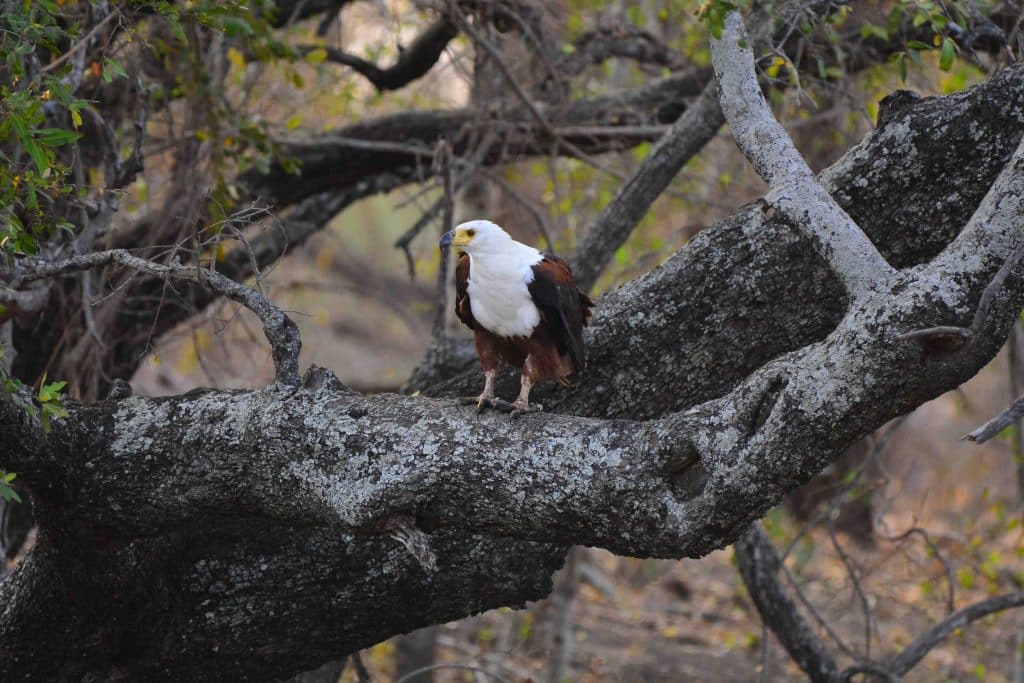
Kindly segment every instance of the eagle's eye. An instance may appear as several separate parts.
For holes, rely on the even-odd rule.
[[[474,237],[476,233],[475,229],[470,229],[465,233],[470,237]]]

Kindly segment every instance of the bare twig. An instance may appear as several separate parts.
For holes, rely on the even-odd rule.
[[[16,288],[26,283],[117,263],[132,269],[161,278],[202,283],[251,310],[262,320],[265,335],[271,346],[276,372],[276,381],[284,385],[299,385],[298,363],[301,341],[298,330],[293,321],[264,295],[253,289],[232,280],[219,272],[177,264],[165,265],[134,256],[125,250],[112,250],[82,255],[59,261],[27,261],[13,283]]]
[[[450,246],[441,247],[437,287],[437,295],[438,301],[433,324],[433,336],[435,341],[443,338],[445,334],[445,326],[448,298],[448,291],[450,255]],[[446,141],[441,152],[441,165],[440,172],[442,177],[444,192],[443,197],[444,207],[440,230],[442,234],[454,228],[454,221],[455,193],[451,165],[452,147]]]
[[[436,664],[428,667],[424,667],[410,672],[394,683],[405,683],[414,679],[415,676],[432,671],[445,670],[453,670],[468,671],[489,677],[500,683],[509,683],[508,680],[482,667],[468,664]]]
[[[838,675],[836,680],[846,683],[853,680],[853,677],[858,674],[867,674],[886,683],[899,683],[899,679],[890,671],[883,667],[866,663],[857,663],[845,669]]]
[[[491,147],[496,137],[493,129],[488,128],[469,159],[453,158],[452,144],[446,139],[442,139],[432,152],[432,172],[436,175],[440,174],[443,168],[450,168],[453,163],[466,169],[454,182],[450,193],[446,191],[420,218],[395,241],[394,246],[404,251],[407,259],[410,278],[414,277],[415,269],[410,247],[412,240],[445,209],[449,200],[449,194],[452,196],[464,187],[478,167],[480,163]],[[442,175],[442,184],[449,181],[446,175]]]
[[[575,546],[568,551],[566,562],[559,580],[553,591],[551,598],[554,609],[552,646],[548,664],[547,679],[550,683],[560,683],[569,677],[573,642],[573,615],[580,579],[578,568],[581,553],[585,552],[581,546]]]
[[[573,42],[574,50],[561,59],[559,66],[564,75],[575,76],[583,72],[588,66],[600,63],[612,57],[627,58],[643,64],[652,64],[673,69],[685,67],[686,60],[682,54],[671,49],[650,33],[625,23],[612,27],[606,27],[586,32]]]
[[[829,527],[829,533],[832,545],[846,569],[855,593],[860,603],[864,617],[865,641],[865,659],[870,661],[871,657],[872,617],[872,612],[868,598],[859,580],[857,570],[853,565],[852,561],[839,542],[835,530],[834,522],[830,520]]]
[[[450,1],[449,6],[458,23],[460,29],[478,45],[484,49],[493,60],[506,81],[520,100],[550,139],[574,157],[624,182],[628,179],[625,175],[608,167],[575,145],[559,135],[512,72],[498,48],[473,29],[465,15],[458,8],[457,3]]]
[[[350,656],[356,675],[358,683],[374,683],[361,657],[361,653],[357,651]]]
[[[499,188],[511,199],[524,208],[532,217],[537,227],[539,233],[543,239],[548,250],[553,252],[555,248],[548,222],[541,209],[532,201],[499,174],[487,168],[480,167],[476,170],[479,175]]]
[[[971,324],[968,328],[953,326],[940,326],[908,332],[900,336],[900,340],[909,340],[929,342],[938,341],[945,341],[950,342],[958,348],[978,335],[989,316],[989,312],[996,297],[1003,287],[1008,276],[1024,255],[1024,241],[1022,241],[1004,262],[984,291],[977,307]]]
[[[1024,395],[1016,399],[1005,411],[963,437],[963,439],[981,444],[987,441],[1015,422],[1024,417]]]
[[[887,536],[883,534],[876,534],[882,539],[890,542],[897,543],[907,538],[912,535],[920,535],[933,555],[939,560],[942,565],[948,588],[947,599],[946,601],[947,613],[952,614],[955,608],[955,589],[952,568],[947,560],[925,529],[915,526],[900,534],[893,536]]]
[[[986,616],[1012,608],[1024,606],[1024,591],[1018,591],[975,603],[956,612],[927,630],[890,662],[887,668],[899,676],[906,674],[930,651],[958,629]]]
[[[58,69],[71,57],[75,55],[81,50],[87,48],[99,32],[113,19],[120,15],[115,11],[112,11],[72,45],[72,46],[59,57],[46,65],[40,70],[44,73],[48,73]]]

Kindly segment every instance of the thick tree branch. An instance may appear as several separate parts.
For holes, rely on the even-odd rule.
[[[282,208],[325,191],[352,193],[352,201],[381,191],[374,186],[384,176],[400,181],[386,188],[430,177],[431,154],[439,139],[450,138],[456,158],[466,155],[472,141],[480,137],[472,131],[480,120],[480,113],[469,109],[449,111],[411,111],[384,116],[318,135],[316,139],[284,144],[281,154],[298,160],[303,173],[299,177],[276,165],[265,175],[253,170],[239,179],[252,196]],[[674,122],[686,108],[689,99],[701,93],[711,76],[708,70],[691,69],[624,92],[584,99],[570,103],[566,109],[537,106],[540,113],[557,132],[562,126],[627,126]],[[506,118],[486,117],[486,123],[499,136],[480,162],[489,166],[516,158],[550,154],[550,145],[542,140],[543,130],[534,116],[524,109]],[[621,139],[608,136],[599,137],[571,131],[560,137],[589,154],[598,154],[657,139],[658,133]]]
[[[838,282],[786,220],[754,203],[697,237],[654,272],[601,298],[588,342],[588,369],[577,392],[539,391],[538,398],[548,410],[632,418],[656,416],[721,395],[752,370],[775,357],[822,338],[837,324],[846,301]],[[995,112],[1024,111],[1024,64],[1016,64],[974,90],[943,98],[929,98],[902,110],[821,175],[821,182],[895,265],[907,268],[937,255],[965,225],[1020,142],[1024,125]],[[474,361],[468,361],[461,373],[444,381],[420,381],[409,388],[437,395],[467,395],[479,390],[480,377]],[[519,382],[512,373],[499,376],[499,391],[514,394]],[[650,315],[636,302],[658,302],[658,315]],[[981,148],[985,154],[967,159],[955,150]],[[749,344],[753,333],[760,343]]]
[[[893,270],[855,222],[820,185],[769,108],[756,78],[753,56],[740,13],[734,9],[726,16],[721,38],[711,40],[712,59],[720,87],[723,112],[738,146],[771,189],[764,201],[778,209],[811,240],[819,254],[838,275],[851,295],[860,295],[891,275]]]
[[[953,613],[920,635],[905,649],[886,663],[859,662],[840,671],[831,653],[800,615],[797,606],[786,594],[776,575],[782,566],[776,549],[757,524],[751,526],[735,546],[740,574],[762,619],[783,645],[794,660],[812,681],[823,683],[844,683],[857,673],[869,673],[884,680],[896,681],[906,674],[935,647],[957,630],[986,616],[1024,605],[1024,590],[978,602]]]
[[[335,13],[353,0],[276,0],[273,4],[274,11],[267,20],[271,25],[279,28],[323,13]]]
[[[901,331],[966,320],[1014,248],[1010,221],[995,231],[983,257],[920,266],[940,253],[971,216],[1021,140],[1024,87],[1020,64],[969,92],[928,100],[897,114],[823,176],[823,184],[879,244],[892,262],[906,268],[849,304],[833,274],[785,221],[753,204],[704,232],[658,270],[601,298],[588,343],[592,364],[577,390],[550,396],[553,410],[596,416],[664,419],[643,423],[544,414],[511,423],[498,416],[475,417],[452,401],[356,396],[325,376],[308,388],[276,385],[259,392],[197,392],[168,400],[126,399],[73,410],[70,419],[57,422],[44,453],[8,454],[40,506],[40,540],[27,562],[0,589],[0,676],[6,680],[130,676],[155,680],[171,677],[278,679],[399,632],[500,604],[520,604],[545,593],[567,543],[586,541],[640,555],[701,555],[735,538],[757,516],[865,432],[968,379],[995,354],[1024,297],[1021,279],[1011,272],[976,342],[936,362],[898,338]],[[395,516],[410,516],[427,536],[439,570],[428,579],[420,563],[386,534]],[[476,372],[435,391],[463,393],[459,381],[479,386]],[[523,444],[543,455],[527,458]]]

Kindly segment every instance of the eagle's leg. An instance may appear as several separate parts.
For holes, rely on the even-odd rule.
[[[529,395],[532,388],[537,371],[537,365],[532,356],[528,356],[525,362],[521,376],[521,388],[518,396],[512,404],[512,417],[517,417],[522,414],[540,411],[544,408],[539,404],[529,405]]]
[[[478,412],[482,412],[486,407],[501,409],[501,404],[510,405],[496,398],[494,387],[499,365],[498,347],[493,335],[478,327],[475,332],[474,339],[476,348],[485,379],[485,385],[481,394],[475,397],[463,397],[460,402],[465,405],[476,405]]]
[[[497,372],[495,367],[485,371],[485,385],[483,391],[477,398],[477,411],[480,412],[486,407],[492,405],[494,400],[494,385]]]
[[[510,404],[495,397],[494,386],[497,373],[497,367],[484,370],[485,381],[485,385],[483,390],[479,396],[464,397],[459,401],[464,405],[476,405],[477,412],[481,412],[488,407],[501,409],[505,406],[510,406]]]

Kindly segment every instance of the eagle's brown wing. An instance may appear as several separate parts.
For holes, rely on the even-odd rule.
[[[558,349],[559,354],[571,358],[576,373],[581,372],[585,367],[585,355],[582,332],[590,317],[593,303],[589,297],[579,289],[568,265],[555,255],[545,253],[542,261],[532,267],[534,275],[533,281],[528,285],[530,294],[541,315],[542,319]]]
[[[456,289],[455,310],[457,316],[465,325],[471,329],[475,329],[475,320],[472,313],[468,291],[468,281],[470,273],[470,266],[471,264],[469,255],[464,253],[459,256],[455,271],[455,285]]]

